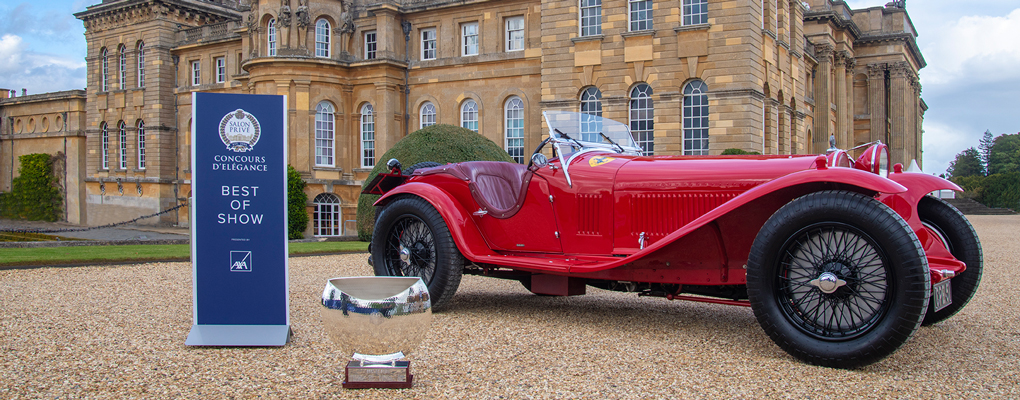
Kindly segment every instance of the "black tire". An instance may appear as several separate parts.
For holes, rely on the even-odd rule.
[[[977,291],[983,272],[983,257],[982,248],[978,237],[972,226],[964,215],[957,209],[943,200],[926,195],[918,204],[918,214],[923,224],[936,233],[936,237],[940,239],[953,256],[967,265],[966,270],[958,275],[951,279],[951,285],[952,303],[938,312],[934,312],[934,303],[930,304],[922,325],[931,325],[942,321],[954,315],[967,304]]]
[[[910,338],[920,325],[928,306],[930,294],[930,278],[926,259],[917,237],[904,220],[887,206],[872,198],[854,192],[826,191],[809,194],[792,201],[773,214],[758,233],[750,252],[747,267],[747,290],[752,309],[760,325],[775,343],[793,356],[808,363],[835,368],[855,368],[871,364],[891,354]]]
[[[408,176],[412,175],[414,171],[418,169],[435,167],[444,165],[436,162],[425,161],[427,162],[420,162],[412,165],[406,169],[403,173]]]
[[[438,311],[443,309],[455,293],[461,280],[464,263],[463,257],[458,250],[442,217],[428,202],[418,197],[411,196],[396,199],[381,209],[376,223],[371,245],[374,271],[377,276],[416,276],[422,279],[429,289],[433,308]]]

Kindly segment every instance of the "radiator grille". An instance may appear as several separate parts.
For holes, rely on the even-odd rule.
[[[579,194],[577,198],[578,222],[578,235],[593,235],[600,236],[602,235],[599,222],[602,216],[602,211],[600,207],[602,195],[597,194]]]

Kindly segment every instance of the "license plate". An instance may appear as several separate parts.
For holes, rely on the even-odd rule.
[[[947,279],[933,285],[932,295],[932,299],[934,303],[934,309],[936,312],[948,306],[952,303],[951,290],[951,286],[950,284],[951,280]]]

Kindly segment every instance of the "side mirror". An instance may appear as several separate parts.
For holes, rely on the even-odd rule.
[[[531,158],[531,161],[533,165],[539,168],[542,168],[548,165],[548,161],[545,155],[541,153],[534,153]]]

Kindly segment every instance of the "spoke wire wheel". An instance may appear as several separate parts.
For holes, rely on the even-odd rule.
[[[428,288],[434,311],[442,311],[450,301],[457,289],[461,280],[465,262],[452,237],[450,230],[442,216],[429,202],[420,197],[407,195],[391,199],[389,203],[377,210],[377,217],[371,247],[374,271],[377,276],[408,276],[421,278]]]
[[[412,214],[400,215],[387,235],[385,265],[389,274],[395,276],[415,276],[420,278],[428,285],[432,280],[435,274],[437,261],[435,239],[432,232],[423,220]]]
[[[895,301],[892,297],[891,285],[895,282],[887,268],[884,254],[871,237],[850,225],[839,223],[820,223],[802,229],[784,244],[780,264],[776,276],[776,299],[786,317],[799,329],[811,336],[822,340],[837,341],[853,339],[868,332],[886,313],[889,302]],[[820,281],[824,277],[831,277],[835,282],[827,286]]]
[[[918,238],[903,219],[893,210],[872,197],[850,191],[824,191],[807,194],[791,201],[776,211],[760,229],[753,242],[747,261],[747,291],[752,310],[763,331],[781,348],[794,357],[808,363],[836,368],[856,368],[868,365],[887,357],[906,342],[920,326],[930,299],[930,276],[926,259]]]

